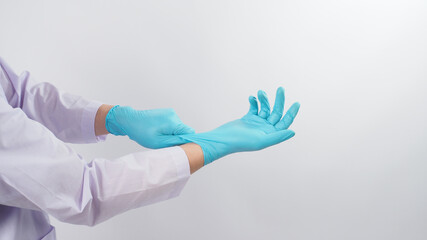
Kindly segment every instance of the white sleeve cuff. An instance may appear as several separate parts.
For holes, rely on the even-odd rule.
[[[171,155],[176,167],[176,171],[178,182],[177,180],[173,191],[170,193],[169,198],[172,198],[178,196],[184,187],[190,176],[190,170],[188,158],[185,152],[181,147],[177,146],[169,148],[170,150]]]
[[[81,121],[81,129],[83,137],[84,140],[85,138],[86,143],[95,143],[101,141],[105,141],[107,135],[96,136],[95,133],[95,117],[98,110],[102,103],[97,101],[91,101],[83,110]]]

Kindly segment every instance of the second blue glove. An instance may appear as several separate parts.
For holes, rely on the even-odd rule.
[[[294,120],[300,107],[300,103],[294,103],[282,118],[285,98],[284,93],[284,89],[281,87],[277,89],[275,104],[272,112],[270,107],[266,93],[262,91],[257,92],[261,107],[258,112],[258,103],[256,98],[252,96],[249,98],[250,106],[249,112],[241,118],[227,123],[211,131],[194,134],[188,134],[180,136],[182,138],[200,145],[204,154],[204,165],[208,164],[215,160],[231,153],[247,151],[257,151],[282,142],[292,138],[295,134],[293,131],[288,129]]]

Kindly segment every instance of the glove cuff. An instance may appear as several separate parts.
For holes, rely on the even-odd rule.
[[[126,135],[125,131],[122,129],[116,118],[116,110],[121,107],[118,105],[117,105],[112,108],[109,111],[106,116],[105,122],[105,126],[108,132],[112,134],[117,136],[121,136]]]

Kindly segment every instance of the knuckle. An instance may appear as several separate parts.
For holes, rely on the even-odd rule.
[[[167,114],[170,114],[168,115],[172,116],[176,115],[176,113],[174,109],[170,108],[166,108],[165,110]]]
[[[289,115],[285,115],[284,120],[287,122],[285,123],[289,123],[289,124],[293,122],[293,117]]]

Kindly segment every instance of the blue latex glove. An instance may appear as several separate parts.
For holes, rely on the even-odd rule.
[[[182,134],[190,134],[196,132],[192,128],[182,123],[182,122],[173,109],[136,110],[127,106],[122,107],[118,105],[111,108],[106,117],[106,127],[107,131],[115,135],[126,135],[131,139],[135,141],[139,144],[145,147],[155,149],[179,145],[189,142],[179,137]]]
[[[270,114],[270,107],[266,93],[260,90],[258,93],[258,97],[261,107],[258,113],[258,103],[255,97],[249,96],[250,107],[249,112],[240,119],[235,120],[225,124],[211,131],[203,133],[183,135],[180,137],[200,145],[204,154],[204,165],[208,164],[215,160],[231,153],[247,151],[256,151],[280,143],[293,137],[296,134],[291,130],[287,129],[292,123],[298,112],[300,105],[299,103],[294,103],[282,119],[284,107],[285,97],[283,88],[279,87],[277,90],[275,104],[272,112]]]

